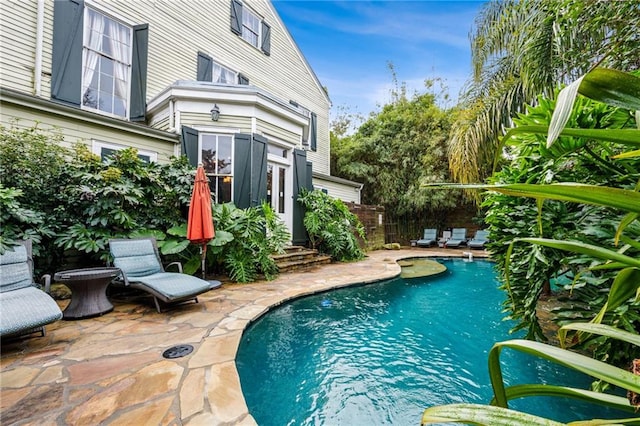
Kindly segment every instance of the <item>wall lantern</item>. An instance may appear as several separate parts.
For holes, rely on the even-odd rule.
[[[212,121],[218,121],[218,120],[220,116],[220,109],[217,104],[214,104],[214,107],[210,110],[211,116]]]

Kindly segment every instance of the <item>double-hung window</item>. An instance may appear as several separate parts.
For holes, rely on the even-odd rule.
[[[242,16],[242,32],[241,37],[255,47],[259,49],[260,30],[260,26],[261,20],[251,11],[247,8],[244,8]]]
[[[55,0],[53,4],[54,11],[52,44],[51,87],[51,98],[63,103],[102,114],[134,121],[146,121],[146,91],[149,24],[139,24],[131,26],[95,8],[87,6],[83,0]]]
[[[85,29],[83,47],[82,89],[82,107],[124,118],[128,117],[129,101],[129,92],[131,76],[132,38],[132,28],[87,6],[85,10]]]
[[[231,0],[231,31],[236,34],[256,48],[261,50],[268,57],[271,53],[271,26],[262,20],[260,16],[245,6],[241,0]]]
[[[233,139],[232,135],[204,133],[200,133],[201,151],[201,161],[205,171],[209,179],[209,183],[212,194],[216,203],[222,203],[231,202],[233,199],[232,187],[233,189]]]

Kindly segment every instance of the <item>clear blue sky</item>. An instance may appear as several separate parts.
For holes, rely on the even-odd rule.
[[[471,74],[469,34],[476,16],[482,5],[483,1],[379,0],[272,0],[277,11],[323,85],[328,87],[334,115],[339,106],[347,107],[349,112],[367,115],[389,101],[393,78],[387,64],[392,62],[399,83],[405,82],[410,94],[415,90],[425,92],[424,79],[443,78],[453,100],[447,106],[453,106],[460,89]]]

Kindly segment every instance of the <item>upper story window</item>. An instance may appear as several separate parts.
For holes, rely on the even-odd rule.
[[[197,63],[197,80],[202,81],[227,84],[248,84],[248,79],[235,71],[221,64],[208,55],[202,52],[198,52]]]
[[[237,73],[226,67],[220,64],[214,60],[212,63],[212,82],[216,83],[231,84],[237,84]]]
[[[119,117],[128,117],[128,112],[132,49],[132,28],[105,15],[87,7],[84,39],[82,79],[82,107],[96,110]]]
[[[63,103],[113,117],[145,122],[146,118],[146,98],[149,28],[148,24],[128,25],[96,9],[86,6],[84,1],[72,0],[56,0],[53,4],[54,11],[53,20],[52,57],[51,98]]]
[[[302,145],[314,151],[318,150],[317,149],[317,115],[309,109],[304,107],[300,105],[296,102],[290,99],[290,104],[296,108],[301,114],[308,118],[308,123],[303,126],[302,133]]]
[[[266,55],[270,55],[271,47],[270,38],[271,32],[271,27],[256,14],[247,7],[244,6],[241,0],[231,0],[231,31],[241,37],[256,48],[261,50]]]
[[[254,46],[254,47],[259,48],[260,24],[260,19],[251,11],[247,8],[244,8],[242,16],[242,38]]]

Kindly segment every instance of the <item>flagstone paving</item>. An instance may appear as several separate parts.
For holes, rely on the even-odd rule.
[[[243,331],[251,321],[256,319],[271,308],[291,299],[329,289],[392,278],[401,274],[397,259],[416,257],[463,256],[463,250],[414,248],[370,252],[364,261],[323,265],[306,271],[283,273],[276,280],[242,284],[225,283],[222,287],[199,296],[199,303],[189,303],[159,314],[149,299],[136,300],[111,298],[115,310],[102,316],[74,321],[60,321],[47,326],[46,336],[2,343],[0,365],[0,424],[7,425],[256,425],[245,403],[235,365],[235,356]],[[195,351],[181,358],[166,359],[161,355],[167,348],[183,344],[193,345]],[[475,257],[487,257],[483,251],[474,251]],[[59,301],[62,309],[69,301]]]

